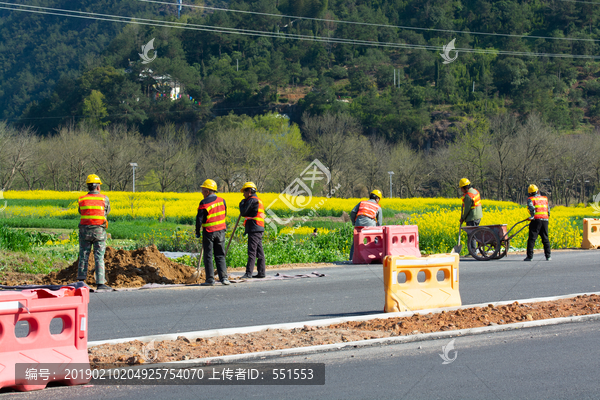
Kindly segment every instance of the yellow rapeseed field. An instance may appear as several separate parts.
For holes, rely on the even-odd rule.
[[[386,209],[410,215],[405,224],[415,224],[419,226],[421,250],[430,253],[449,251],[456,243],[461,202],[460,198],[413,198],[409,199],[382,199],[380,204]],[[194,218],[197,211],[198,204],[203,198],[200,193],[120,192],[103,192],[110,197],[112,210],[111,216],[116,217],[130,216],[134,218],[146,218],[157,219],[163,216],[179,218],[183,217]],[[4,212],[9,216],[50,217],[77,217],[77,199],[85,192],[29,191],[6,191],[3,196],[8,200],[8,206]],[[363,199],[347,199],[320,197],[289,197],[274,193],[258,193],[265,207],[270,207],[277,215],[286,216],[293,214],[291,209],[301,210],[300,215],[340,215],[344,211],[349,213],[356,204]],[[581,243],[582,228],[581,217],[597,217],[592,207],[557,207],[552,208],[550,223],[550,237],[553,247],[564,248],[579,247]],[[507,224],[509,228],[515,223],[528,217],[525,206],[510,202],[483,200],[484,215],[481,225]],[[49,205],[31,206],[10,205],[10,199],[33,200],[72,200],[67,208]],[[239,215],[238,204],[243,198],[242,193],[218,193],[228,203],[228,215],[235,218]],[[511,242],[512,247],[526,248],[527,228]],[[308,228],[301,228],[294,234],[306,234],[310,233]]]

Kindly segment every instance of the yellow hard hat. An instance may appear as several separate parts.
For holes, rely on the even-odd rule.
[[[469,185],[472,183],[466,178],[462,178],[459,182],[459,187],[461,188],[465,186]]]
[[[241,189],[240,192],[244,192],[245,189],[250,188],[254,189],[256,192],[257,188],[256,185],[252,182],[246,182]]]
[[[102,183],[99,177],[95,174],[91,174],[87,176],[86,184],[102,184]]]
[[[381,199],[383,198],[382,192],[379,190],[376,189],[374,190],[369,194],[373,194],[375,195]]]
[[[535,184],[531,184],[528,188],[528,193],[534,193],[538,191],[539,190],[537,186]]]
[[[216,193],[217,189],[217,185],[215,181],[210,179],[206,179],[201,186],[203,188],[204,188],[215,191]]]

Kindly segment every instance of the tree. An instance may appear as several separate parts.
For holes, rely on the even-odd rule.
[[[96,90],[92,90],[91,94],[83,100],[82,111],[83,116],[87,119],[90,125],[96,127],[101,128],[107,125],[110,122],[103,121],[108,114],[103,102],[104,96],[100,91]]]
[[[344,170],[347,165],[349,160],[352,160],[360,154],[360,148],[358,148],[358,134],[360,131],[360,126],[354,118],[346,114],[340,114],[336,115],[328,114],[313,117],[306,113],[303,116],[305,135],[312,149],[312,155],[326,166],[331,174],[332,178],[329,184],[329,191],[332,191],[334,184],[334,178],[340,172]]]
[[[132,168],[129,164],[135,161],[138,165],[136,172],[141,178],[148,169],[147,156],[147,148],[143,139],[138,132],[134,130],[129,130],[125,125],[113,125],[106,130],[99,133],[96,140],[96,145],[95,156],[93,160],[93,164],[106,189],[124,191],[132,182]]]
[[[39,139],[29,129],[22,129],[19,131],[6,125],[6,122],[0,122],[0,191],[9,190],[18,172],[35,159],[34,147]]]
[[[496,197],[504,201],[506,197],[506,182],[509,169],[509,163],[510,155],[513,149],[517,144],[514,139],[519,127],[517,119],[513,114],[503,114],[492,117],[490,121],[490,130],[491,136],[490,140],[491,166],[492,175],[496,178]]]
[[[185,129],[181,128],[177,129],[174,124],[168,124],[158,128],[156,138],[148,140],[147,144],[148,148],[148,171],[153,171],[155,178],[155,182],[159,187],[161,192],[176,191],[189,185],[194,168],[191,146],[191,141]]]

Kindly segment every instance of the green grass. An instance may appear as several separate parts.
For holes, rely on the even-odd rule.
[[[294,263],[305,263],[328,262],[344,261],[348,259],[352,238],[352,226],[348,223],[337,230],[326,234],[322,234],[315,237],[309,236],[292,237],[285,235],[278,237],[268,234],[264,236],[263,247],[267,265],[274,265]],[[227,267],[245,267],[247,260],[247,238],[236,235],[227,255]],[[193,267],[197,267],[197,257],[183,256],[176,261]]]
[[[33,206],[31,207],[48,206],[57,207],[66,209],[69,208],[75,208],[77,205],[77,200],[67,200],[45,199],[36,200],[32,199],[8,199],[7,202],[9,206]]]
[[[184,225],[173,222],[161,222],[151,219],[134,219],[117,221],[109,220],[109,226],[107,232],[110,233],[113,239],[137,239],[142,238],[144,234],[149,235],[155,232],[163,234],[170,234],[179,227],[181,229],[195,229],[190,225]],[[79,219],[44,218],[22,217],[0,218],[0,225],[16,228],[28,228],[28,230],[36,228],[41,228],[47,230],[57,229],[74,230],[78,229]]]

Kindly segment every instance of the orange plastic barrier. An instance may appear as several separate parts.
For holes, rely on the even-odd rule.
[[[360,264],[381,263],[383,258],[383,227],[379,226],[380,227],[354,227],[354,243],[353,264]]]
[[[30,384],[24,379],[16,379],[15,372],[16,364],[27,364],[29,368],[37,370],[41,364],[61,364],[61,372],[71,364],[86,365],[89,370],[89,361],[87,349],[87,330],[89,291],[87,287],[79,285],[77,288],[68,286],[55,290],[40,288],[17,291],[0,291],[0,388],[8,387],[23,391],[37,390],[45,388],[47,383],[41,384]],[[68,373],[63,371],[63,375],[55,374],[50,381],[62,382],[68,385],[86,384],[91,379],[65,379]],[[26,337],[17,337],[16,328],[20,321],[26,321],[29,327]],[[57,333],[61,326],[62,319],[62,332]]]
[[[418,225],[391,225],[389,226],[384,226],[384,235],[383,256],[401,256],[399,255],[421,257],[419,246]]]
[[[386,256],[383,261],[385,301],[384,312],[400,312],[462,305],[459,290],[459,254],[438,254],[425,257],[401,256]]]
[[[600,219],[585,218],[583,221],[583,238],[581,247],[585,249],[594,249],[600,247]]]

